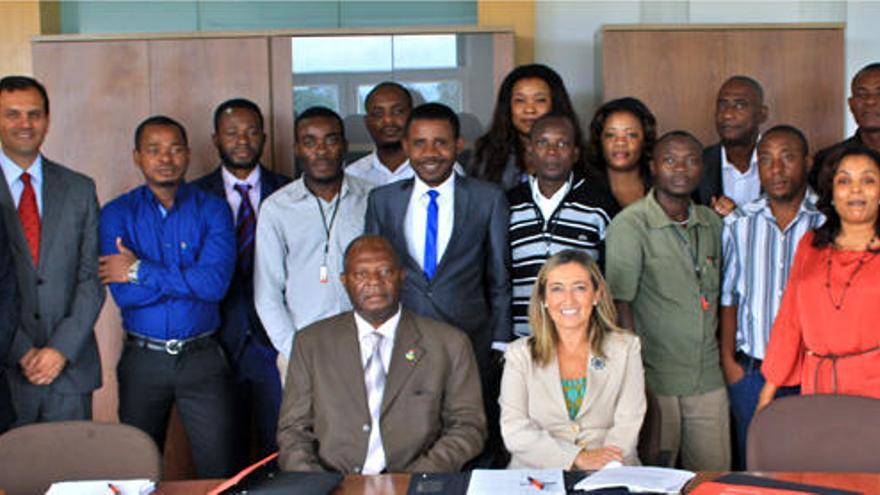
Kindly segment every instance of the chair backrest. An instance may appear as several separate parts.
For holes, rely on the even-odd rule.
[[[841,395],[805,395],[784,397],[775,400],[755,416],[749,428],[747,438],[747,467],[749,471],[810,471],[875,472],[880,471],[880,400],[871,398]]]
[[[32,424],[11,430],[0,436],[0,487],[9,495],[43,493],[55,481],[70,480],[146,478],[159,481],[161,466],[161,456],[156,445],[146,433],[132,426],[114,423],[100,423],[88,421],[66,421]]]

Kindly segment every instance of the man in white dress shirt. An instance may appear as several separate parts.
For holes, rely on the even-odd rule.
[[[378,84],[369,92],[365,100],[366,113],[364,120],[367,129],[375,145],[375,151],[348,165],[346,169],[346,174],[363,179],[377,186],[412,177],[414,173],[401,143],[406,122],[412,109],[412,97],[408,90],[396,82],[387,81]]]

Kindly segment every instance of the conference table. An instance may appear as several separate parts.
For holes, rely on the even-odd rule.
[[[807,472],[750,472],[749,474],[798,483],[845,489],[867,494],[880,494],[880,473],[829,473]],[[387,474],[370,476],[360,475],[347,475],[340,486],[334,490],[333,495],[406,495],[410,479],[410,474]],[[204,494],[220,484],[222,480],[192,480],[190,481],[172,481],[159,483],[156,493],[162,495],[185,495]],[[699,472],[696,479],[688,485],[688,490],[705,481],[711,480],[724,473],[716,472]]]

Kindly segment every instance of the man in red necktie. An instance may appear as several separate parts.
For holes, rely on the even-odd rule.
[[[10,382],[18,425],[41,421],[91,419],[91,393],[101,383],[100,366],[93,328],[106,294],[97,277],[97,247],[98,207],[94,182],[89,178],[48,160],[41,155],[40,149],[49,127],[49,101],[45,88],[34,79],[23,76],[9,76],[0,80],[0,162],[5,180],[0,187],[0,202],[16,268],[16,275],[21,296],[20,317],[10,351],[11,361],[17,364],[11,371]]]

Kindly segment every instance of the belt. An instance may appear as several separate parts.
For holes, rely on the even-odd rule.
[[[217,343],[213,338],[217,331],[212,331],[195,337],[184,339],[174,339],[166,340],[150,338],[129,333],[126,338],[126,343],[141,348],[154,351],[162,351],[172,355],[177,355],[185,351],[190,352],[209,347]]]
[[[814,387],[818,390],[818,379],[819,371],[823,362],[826,360],[830,360],[832,369],[832,393],[837,394],[837,360],[860,356],[866,354],[880,350],[880,345],[874,347],[865,350],[841,354],[820,354],[808,349],[806,350],[806,354],[817,358],[821,361],[817,365],[814,374]]]
[[[760,370],[763,360],[751,356],[740,350],[735,352],[735,359],[749,368],[749,370]]]

